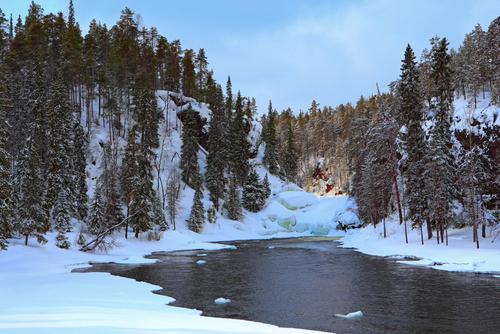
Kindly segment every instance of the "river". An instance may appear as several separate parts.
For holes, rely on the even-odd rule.
[[[83,271],[102,271],[158,285],[163,289],[155,293],[174,297],[177,301],[171,305],[198,309],[208,316],[244,319],[290,327],[346,333],[500,333],[500,280],[491,275],[483,274],[447,272],[401,264],[394,259],[370,256],[348,249],[339,248],[337,243],[327,237],[233,242],[237,249],[213,251],[187,251],[156,253],[151,256],[160,262],[152,264],[135,265],[113,264],[96,264]],[[348,320],[334,316],[360,310],[365,315],[359,320]],[[217,305],[213,300],[219,297],[232,299],[229,304]],[[201,260],[207,263],[196,263]]]

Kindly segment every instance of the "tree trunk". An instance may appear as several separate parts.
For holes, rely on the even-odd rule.
[[[394,167],[393,176],[393,181],[396,194],[396,198],[398,209],[399,221],[401,225],[403,222],[403,215],[401,206],[400,195],[397,182],[397,178],[395,169]]]
[[[386,226],[385,217],[383,219],[383,228],[384,238],[388,237],[387,236],[386,230]]]
[[[440,231],[441,243],[444,243],[444,233],[443,224],[440,224]]]
[[[420,227],[421,240],[421,244],[424,245],[423,229],[422,223],[419,223]]]
[[[445,229],[445,238],[446,246],[448,246],[448,226],[446,226]]]
[[[28,243],[29,234],[26,234],[25,237],[25,247],[26,245],[27,247]]]
[[[427,230],[428,240],[432,239],[433,235],[432,230],[432,226],[429,219],[427,219]]]
[[[482,238],[486,238],[486,224],[484,223],[482,223]]]
[[[478,224],[476,223],[474,223],[474,238],[476,242],[476,246],[478,250],[480,248],[479,245],[478,228]]]

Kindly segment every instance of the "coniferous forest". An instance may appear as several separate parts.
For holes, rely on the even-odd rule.
[[[26,17],[13,17],[0,12],[0,247],[6,249],[10,238],[23,239],[26,244],[33,239],[43,244],[49,231],[57,233],[56,243],[59,248],[78,247],[85,251],[113,246],[112,234],[121,233],[127,238],[158,238],[162,231],[176,228],[180,194],[189,186],[194,192],[187,227],[197,233],[220,216],[239,221],[245,212],[259,212],[271,194],[269,177],[274,176],[286,182],[294,182],[308,190],[324,193],[347,194],[355,199],[358,209],[357,215],[363,224],[384,224],[390,215],[396,215],[400,223],[421,230],[421,242],[434,237],[438,243],[448,243],[447,229],[472,226],[473,240],[480,248],[480,240],[493,231],[498,221],[499,187],[499,126],[497,113],[486,119],[475,118],[474,114],[454,114],[454,100],[466,100],[471,111],[487,98],[491,106],[500,104],[500,17],[483,29],[479,24],[467,35],[458,49],[450,49],[446,37],[432,37],[428,48],[418,57],[410,45],[402,46],[401,74],[386,91],[333,107],[313,101],[307,111],[288,109],[278,112],[269,101],[268,111],[256,110],[256,101],[233,88],[230,78],[222,85],[215,80],[204,49],[193,50],[140,24],[133,10],[124,8],[117,23],[109,27],[94,19],[83,36],[70,0],[68,15],[49,13],[33,1]],[[159,178],[170,132],[183,130],[178,151],[172,153],[171,160],[179,161],[168,170],[167,179]],[[175,126],[168,122],[168,110],[160,110],[157,92],[167,92],[165,96],[183,111],[175,114]],[[91,135],[97,128],[105,135],[99,143],[98,159],[89,155]],[[259,175],[256,171],[256,157],[260,155],[269,175]],[[211,206],[206,210],[202,202],[204,191],[208,192]],[[209,106],[211,115],[204,118],[199,106]],[[78,233],[76,244],[66,236],[72,230]],[[206,158],[206,166],[199,166],[199,154]]]

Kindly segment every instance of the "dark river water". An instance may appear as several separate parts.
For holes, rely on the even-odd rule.
[[[365,255],[352,250],[339,248],[331,239],[302,238],[274,240],[233,242],[237,250],[207,251],[188,251],[152,254],[161,262],[144,265],[97,264],[85,271],[102,271],[158,285],[164,288],[156,293],[174,297],[177,301],[173,305],[202,310],[204,315],[252,320],[282,326],[343,333],[500,333],[500,279],[487,274],[454,273],[400,264],[393,260]],[[335,317],[336,312],[343,314],[360,310],[365,314],[360,320],[349,320]],[[223,297],[231,299],[231,303],[224,305],[215,305],[214,298]],[[205,260],[206,264],[197,264],[197,260]]]

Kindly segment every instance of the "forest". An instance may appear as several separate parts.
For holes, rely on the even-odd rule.
[[[271,193],[268,176],[261,178],[255,171],[259,153],[268,172],[287,182],[294,182],[310,191],[348,194],[356,200],[359,218],[365,225],[382,223],[395,214],[401,223],[421,230],[421,241],[432,239],[448,244],[447,232],[450,227],[472,226],[474,241],[479,248],[480,240],[498,224],[499,182],[499,128],[498,113],[486,118],[476,118],[474,112],[486,99],[491,106],[500,104],[500,17],[494,20],[485,32],[479,24],[467,35],[458,50],[450,49],[446,38],[433,37],[418,61],[410,45],[404,51],[400,75],[390,86],[388,91],[361,98],[356,103],[322,107],[314,100],[307,111],[288,109],[278,112],[269,101],[268,112],[257,110],[255,99],[233,89],[230,77],[224,87],[215,80],[204,49],[196,51],[183,47],[179,40],[170,41],[153,27],[146,28],[130,8],[123,9],[119,20],[111,28],[93,19],[84,36],[75,18],[73,2],[69,1],[69,15],[47,13],[33,1],[25,18],[7,17],[0,9],[0,215],[0,248],[7,249],[9,238],[35,239],[43,244],[49,231],[57,232],[56,245],[61,248],[77,247],[85,251],[112,246],[114,233],[123,233],[125,237],[157,239],[163,230],[175,229],[180,194],[187,186],[195,191],[187,227],[197,233],[221,216],[240,221],[244,210],[255,213],[263,208]],[[167,180],[159,180],[165,139],[172,130],[168,122],[165,135],[159,136],[161,125],[169,120],[159,106],[157,95],[160,91],[184,111],[175,114],[175,131],[182,129],[181,144],[176,165],[169,167]],[[99,142],[101,149],[99,162],[89,157],[90,134],[103,129],[107,139]],[[469,114],[454,114],[454,104],[459,99],[466,100]],[[66,233],[77,230],[79,235],[77,245],[73,245]],[[212,206],[205,211],[202,201],[206,189]],[[210,116],[205,118],[199,110],[204,104],[210,108]],[[199,154],[206,155],[206,166],[199,166]],[[89,177],[89,169],[100,171],[95,180]]]

